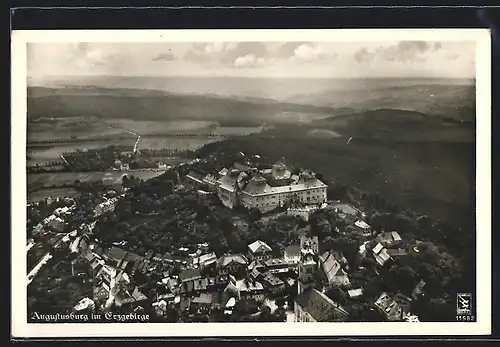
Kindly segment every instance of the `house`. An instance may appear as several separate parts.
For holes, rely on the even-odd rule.
[[[273,274],[280,273],[285,273],[289,271],[289,266],[287,262],[283,259],[275,258],[271,259],[269,259],[264,262],[264,264],[266,268],[269,272]]]
[[[287,209],[287,215],[296,217],[300,218],[305,222],[309,221],[309,219],[312,213],[316,211],[320,208],[319,205],[298,205],[292,207],[292,206]]]
[[[354,223],[360,218],[364,218],[366,216],[363,212],[349,204],[345,203],[337,202],[332,205],[332,206],[335,212],[336,212],[340,219],[341,219],[349,225],[353,224]]]
[[[386,293],[384,291],[379,297],[374,304],[381,313],[390,321],[402,321],[405,314],[403,307]]]
[[[387,249],[387,254],[392,258],[394,258],[407,255],[407,250],[403,248],[397,248],[393,249]]]
[[[255,281],[262,279],[264,277],[264,273],[260,271],[256,268],[253,268],[252,270],[248,272],[248,278]]]
[[[233,297],[232,297],[228,299],[226,305],[225,304],[225,309],[224,314],[229,315],[231,315],[236,304],[236,299]]]
[[[404,316],[403,320],[406,322],[414,323],[419,322],[419,317],[410,313],[408,313]]]
[[[245,270],[248,264],[248,260],[244,255],[240,254],[226,254],[217,260],[217,269],[220,275],[235,274],[241,272]]]
[[[199,268],[203,270],[212,266],[215,266],[217,262],[217,258],[216,254],[214,252],[210,253],[201,255],[198,257],[193,258],[192,263],[193,266]]]
[[[182,271],[179,275],[179,278],[181,286],[181,292],[188,293],[194,292],[195,290],[195,282],[199,282],[201,279],[201,274],[199,270],[200,269],[190,269]],[[198,284],[198,287],[202,285]]]
[[[350,283],[347,273],[344,270],[341,265],[330,252],[326,252],[319,257],[320,265],[327,279],[329,284],[342,285],[349,285]]]
[[[267,292],[272,295],[277,295],[282,293],[285,291],[286,287],[285,283],[281,280],[272,274],[270,273],[266,273],[261,280],[264,287]]]
[[[258,272],[264,272],[266,268],[264,264],[257,260],[254,260],[248,265],[247,270],[250,273],[255,270]]]
[[[294,310],[296,322],[342,322],[346,320],[348,316],[348,312],[344,310],[341,306],[333,301],[324,294],[312,287],[307,289],[298,295],[295,300]]]
[[[383,266],[387,261],[391,259],[391,258],[387,252],[387,249],[380,243],[379,243],[372,249],[374,259],[375,259],[380,266]]]
[[[133,274],[136,270],[140,269],[144,258],[132,252],[129,252],[117,247],[112,247],[102,256],[111,263],[118,268],[126,271]]]
[[[361,220],[357,220],[353,225],[353,230],[359,232],[365,236],[370,236],[372,231],[371,230],[371,226],[369,225],[365,222]]]
[[[361,297],[363,294],[363,289],[361,288],[358,288],[349,290],[348,291],[349,298],[353,299]]]
[[[271,247],[264,242],[260,240],[258,240],[248,245],[248,250],[249,260],[253,260],[255,259],[260,261],[264,261],[271,258],[273,253],[273,251]]]
[[[91,299],[87,297],[84,298],[79,301],[79,302],[73,309],[74,312],[91,311],[93,311],[95,308],[95,302]]]
[[[309,236],[303,235],[300,238],[300,249],[311,249],[314,254],[318,254],[319,252],[319,241],[317,236],[307,237]]]
[[[120,307],[121,306],[141,303],[147,300],[147,297],[141,292],[137,286],[136,285],[131,293],[129,290],[121,290],[115,297],[115,304]]]
[[[284,251],[284,258],[285,262],[289,265],[296,265],[299,263],[300,257],[300,246],[298,245],[292,245],[287,247],[286,247]]]
[[[225,290],[226,295],[232,296],[231,295],[232,292],[238,300],[245,299],[254,299],[261,302],[265,299],[265,290],[263,286],[259,281],[255,281],[250,279],[245,279],[235,280],[234,276],[230,276],[230,282]]]
[[[51,215],[44,220],[44,221],[47,226],[59,232],[63,231],[64,228],[66,224],[61,218],[54,215]]]
[[[377,241],[381,243],[386,246],[390,246],[391,245],[401,243],[402,239],[399,234],[395,231],[391,231],[393,232],[384,232],[380,233],[377,237]]]
[[[213,305],[216,301],[216,296],[212,293],[202,293],[197,296],[191,299],[190,304],[190,309],[193,310],[197,311],[200,313],[209,312]]]
[[[177,278],[168,277],[163,279],[162,278],[162,282],[165,286],[168,291],[175,294],[180,288],[179,288],[181,281]]]
[[[208,292],[208,287],[209,279],[207,278],[200,278],[194,281],[193,291],[196,293]]]

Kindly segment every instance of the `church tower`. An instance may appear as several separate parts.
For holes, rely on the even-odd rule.
[[[304,242],[301,248],[301,252],[298,267],[298,294],[302,293],[307,289],[314,286],[315,279],[315,275],[317,268],[317,264],[315,260],[315,254],[314,250],[308,242]]]

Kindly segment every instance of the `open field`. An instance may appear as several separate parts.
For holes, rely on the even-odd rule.
[[[155,149],[169,149],[190,150],[194,150],[199,148],[206,144],[217,141],[217,138],[201,137],[193,137],[187,138],[178,137],[180,138],[160,137],[147,137],[149,136],[141,137],[138,148]]]
[[[117,127],[123,129],[127,129],[137,133],[143,136],[148,134],[165,133],[171,133],[184,132],[188,133],[205,132],[209,132],[208,129],[213,125],[218,125],[214,122],[191,120],[171,121],[167,119],[163,121],[140,120],[126,119],[121,118],[119,119],[107,119],[106,123],[112,124]]]
[[[45,141],[59,139],[93,139],[105,137],[123,137],[127,136],[131,138],[135,136],[119,129],[112,128],[107,122],[104,122],[97,118],[89,116],[81,117],[49,117],[51,114],[44,114],[44,116],[35,118],[29,118],[28,125],[28,131],[27,138],[28,142]]]
[[[32,191],[41,189],[45,187],[51,187],[59,185],[66,185],[74,183],[77,180],[84,182],[90,182],[98,180],[102,180],[105,185],[113,185],[119,183],[124,175],[131,175],[147,180],[162,174],[165,171],[159,170],[131,170],[129,171],[89,172],[69,172],[47,173],[28,174],[27,179],[28,191]]]

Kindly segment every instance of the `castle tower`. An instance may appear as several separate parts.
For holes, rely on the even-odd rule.
[[[317,264],[315,260],[315,254],[313,248],[310,247],[309,243],[306,242],[302,247],[298,267],[298,294],[302,293],[307,289],[314,286],[315,279],[315,275],[317,268]]]

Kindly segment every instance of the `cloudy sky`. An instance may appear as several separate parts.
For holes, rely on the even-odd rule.
[[[469,78],[475,76],[475,42],[458,42],[401,41],[397,42],[245,42],[177,43],[28,43],[28,77],[35,79],[60,75],[182,76],[287,77],[447,77]]]

